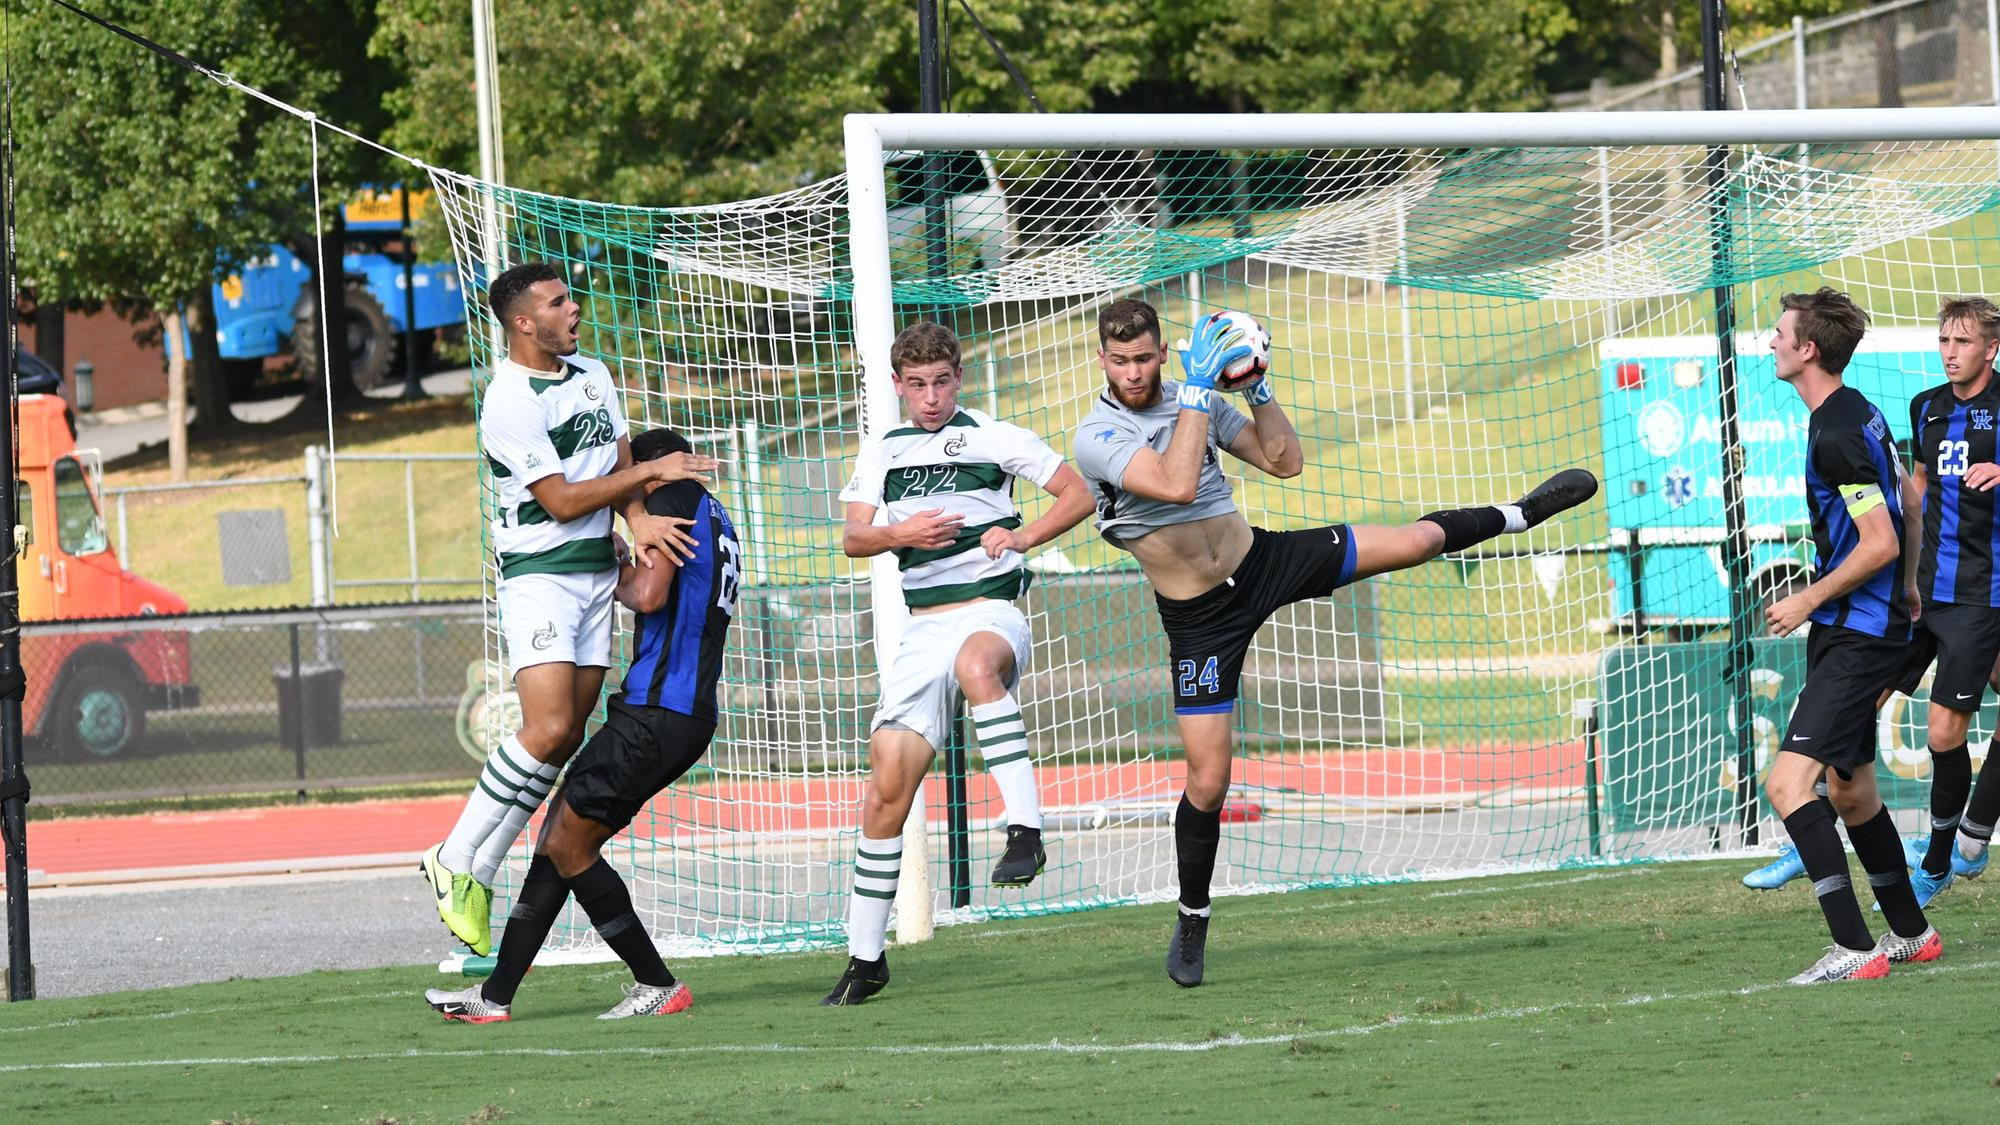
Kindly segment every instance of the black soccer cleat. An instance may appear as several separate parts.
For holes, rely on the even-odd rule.
[[[1178,923],[1167,954],[1166,965],[1168,974],[1174,982],[1184,988],[1196,987],[1202,983],[1205,963],[1205,943],[1210,917],[1178,911]]]
[[[1040,829],[1021,825],[1010,825],[1007,832],[1007,843],[1002,857],[993,870],[990,877],[991,884],[998,887],[1022,887],[1031,884],[1044,868],[1046,857]]]
[[[1599,485],[1596,477],[1586,469],[1569,468],[1555,474],[1517,501],[1527,527],[1531,528],[1560,513],[1582,504],[1596,494]]]
[[[833,990],[819,1002],[819,1006],[851,1006],[860,1004],[884,988],[889,981],[890,975],[885,953],[878,959],[870,962],[851,955],[845,971]]]

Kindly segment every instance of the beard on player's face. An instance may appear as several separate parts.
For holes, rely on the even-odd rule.
[[[1139,340],[1128,342],[1109,341],[1100,352],[1100,361],[1105,373],[1108,387],[1114,398],[1129,409],[1143,409],[1154,405],[1160,399],[1164,354],[1157,341],[1146,335]]]
[[[1135,389],[1128,389],[1127,382],[1116,377],[1108,377],[1108,384],[1115,398],[1130,409],[1143,409],[1155,404],[1160,398],[1162,378],[1160,370],[1156,367],[1147,379]]]

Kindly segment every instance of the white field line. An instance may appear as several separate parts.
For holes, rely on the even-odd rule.
[[[232,1067],[445,1059],[484,1059],[518,1057],[589,1058],[620,1057],[659,1058],[713,1055],[788,1055],[849,1054],[888,1056],[1065,1055],[1200,1053],[1236,1048],[1277,1046],[1300,1041],[1363,1036],[1406,1027],[1446,1028],[1583,1011],[1644,1007],[1662,1003],[1707,1001],[1759,994],[1791,987],[1781,983],[1766,982],[1737,988],[1639,995],[1617,1000],[1571,1001],[1441,1017],[1394,1017],[1371,1023],[1262,1036],[1232,1035],[1202,1040],[1107,1043],[1051,1041],[1011,1043],[804,1046],[778,1043],[693,1045],[672,1047],[556,1048],[497,1048],[481,1050],[374,1052],[236,1057],[191,1057],[127,1060],[98,1060],[0,1065],[0,1074],[59,1071],[95,1071],[172,1067]],[[1931,975],[2000,969],[2000,959],[1972,963],[1936,965],[1900,970],[1901,974]]]

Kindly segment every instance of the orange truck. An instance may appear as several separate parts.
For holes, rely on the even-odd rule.
[[[122,619],[184,614],[189,606],[181,597],[124,569],[111,547],[95,490],[100,471],[93,451],[77,450],[71,416],[62,398],[35,393],[18,398],[19,456],[18,578],[23,629],[22,665],[28,679],[22,715],[25,734],[41,745],[67,757],[104,758],[133,752],[144,743],[147,712],[196,705],[199,690],[191,681],[189,637],[186,630],[121,626],[114,620],[84,626],[85,619]]]

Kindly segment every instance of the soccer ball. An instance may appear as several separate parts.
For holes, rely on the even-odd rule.
[[[1227,323],[1221,344],[1225,351],[1241,343],[1249,343],[1251,355],[1234,362],[1216,377],[1215,389],[1227,392],[1240,392],[1259,379],[1268,371],[1270,363],[1271,335],[1253,316],[1239,311],[1224,311],[1213,315]]]

